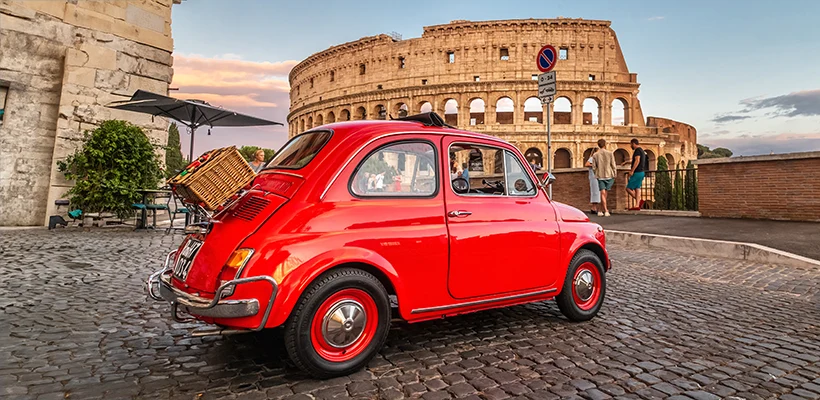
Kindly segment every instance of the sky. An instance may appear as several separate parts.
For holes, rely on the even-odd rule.
[[[820,22],[820,0],[751,1],[710,0],[671,1],[608,0],[462,1],[359,1],[187,0],[173,8],[174,65],[173,96],[196,99],[284,123],[289,109],[287,73],[299,61],[330,46],[381,33],[398,32],[406,39],[420,37],[424,26],[447,23],[453,20],[486,20],[566,17],[611,20],[630,71],[638,74],[643,115],[670,118],[696,126],[699,143],[712,147],[728,147],[737,155],[748,155],[820,150]],[[253,145],[278,149],[287,138],[287,127],[257,127],[253,128],[214,128],[209,136],[206,128],[197,132],[195,153],[227,145]]]

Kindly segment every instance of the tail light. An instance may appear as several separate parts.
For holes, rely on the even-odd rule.
[[[221,271],[219,278],[219,286],[221,286],[232,280],[239,278],[245,265],[254,253],[254,249],[245,248],[241,248],[234,251],[230,256]],[[225,289],[222,293],[221,297],[226,297],[232,295],[236,286],[232,286]]]

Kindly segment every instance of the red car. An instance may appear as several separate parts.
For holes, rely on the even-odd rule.
[[[187,316],[222,327],[211,333],[230,334],[283,326],[287,351],[296,365],[316,377],[346,375],[363,367],[383,347],[393,317],[412,323],[505,306],[555,299],[562,313],[571,321],[587,321],[599,313],[606,291],[605,273],[610,267],[603,229],[576,209],[550,200],[545,190],[553,178],[541,182],[517,148],[497,138],[446,127],[440,117],[431,113],[389,121],[362,121],[328,124],[292,138],[239,198],[204,223],[187,227],[188,234],[179,248],[167,256],[164,267],[148,279],[149,294],[156,299],[171,302],[173,319],[185,322]]]

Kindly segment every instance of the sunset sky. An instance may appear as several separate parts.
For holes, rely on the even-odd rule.
[[[776,2],[699,1],[678,2],[668,1],[516,1],[494,2],[468,1],[421,1],[406,2],[361,0],[356,2],[253,0],[190,0],[174,6],[173,17],[175,88],[177,97],[201,99],[217,105],[285,123],[289,107],[287,73],[299,61],[330,46],[368,36],[395,31],[407,38],[420,37],[423,26],[446,23],[456,19],[479,20],[568,17],[611,20],[630,70],[639,74],[641,104],[645,116],[670,117],[696,126],[700,144],[729,147],[738,155],[820,150],[820,23],[820,0],[792,0]],[[256,128],[214,128],[208,137],[206,128],[197,132],[196,153],[231,144],[278,148],[287,138],[287,127],[264,127]]]

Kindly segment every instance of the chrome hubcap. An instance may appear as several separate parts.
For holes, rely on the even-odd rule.
[[[326,342],[332,346],[338,348],[346,347],[354,343],[363,334],[367,319],[363,306],[357,302],[352,300],[345,300],[337,303],[328,311],[324,318],[322,328],[322,333]]]
[[[575,282],[575,291],[577,295],[582,301],[586,301],[590,299],[593,293],[595,284],[593,275],[590,271],[584,270],[577,275]]]

